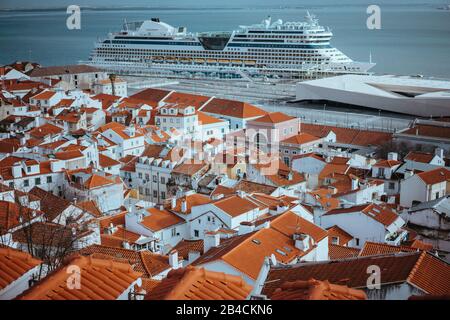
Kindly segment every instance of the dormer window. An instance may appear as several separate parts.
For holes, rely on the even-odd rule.
[[[29,166],[27,166],[27,171],[28,173],[31,172],[31,167]]]

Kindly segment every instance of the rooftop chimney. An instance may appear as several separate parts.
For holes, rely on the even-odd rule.
[[[22,177],[22,167],[20,162],[16,162],[12,167],[12,174],[14,178],[17,178]]]
[[[173,269],[178,269],[179,267],[178,255],[178,251],[174,249],[175,250],[170,251],[169,256],[169,264],[172,268]]]
[[[436,148],[435,151],[435,155],[439,156],[442,160],[444,157],[444,150],[441,148]]]
[[[354,190],[358,189],[359,184],[358,183],[358,179],[356,178],[352,178],[351,182],[352,190]]]
[[[205,253],[210,249],[214,247],[218,247],[220,244],[220,235],[217,233],[206,233],[204,239],[204,253]]]
[[[176,197],[172,197],[174,198],[171,198],[171,209],[175,209],[176,205]]]
[[[295,247],[302,251],[306,251],[309,250],[310,246],[310,242],[311,238],[309,235],[301,233],[297,233],[295,234],[294,234],[293,238],[295,242]]]
[[[181,202],[181,210],[184,214],[185,213],[187,212],[187,201],[185,197],[184,197]]]
[[[398,153],[394,152],[389,152],[388,155],[388,160],[393,160],[397,161],[398,159]]]

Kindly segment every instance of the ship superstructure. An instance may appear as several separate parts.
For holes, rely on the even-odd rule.
[[[333,35],[330,29],[320,26],[317,19],[308,12],[305,22],[284,22],[280,20],[272,22],[270,16],[259,24],[247,26],[240,26],[238,30],[227,32],[211,32],[189,33],[185,27],[174,27],[156,18],[138,22],[125,22],[121,31],[117,33],[110,33],[107,38],[97,42],[88,63],[113,72],[135,74],[140,73],[171,77],[202,78],[245,79],[249,80],[273,78],[277,79],[310,78],[340,74],[367,74],[368,70],[375,65],[371,62],[356,62],[331,45],[330,41]]]

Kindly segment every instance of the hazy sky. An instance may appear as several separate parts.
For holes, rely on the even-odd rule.
[[[192,7],[196,8],[201,7],[247,7],[252,6],[256,7],[279,6],[300,6],[305,5],[310,6],[319,5],[368,4],[443,4],[449,1],[441,0],[317,0],[313,1],[309,0],[125,0],[127,1],[119,0],[43,0],[39,1],[33,0],[0,0],[0,8],[43,8],[67,6],[71,4],[75,4],[83,6],[144,6],[167,7]]]

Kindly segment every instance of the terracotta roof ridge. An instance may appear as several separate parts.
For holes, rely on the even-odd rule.
[[[427,251],[422,251],[419,257],[419,258],[414,265],[414,266],[410,272],[406,280],[409,283],[418,270],[427,253],[425,252]]]

